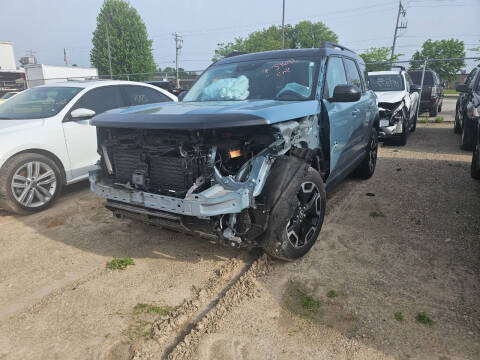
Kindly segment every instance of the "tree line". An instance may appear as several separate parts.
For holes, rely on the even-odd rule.
[[[100,74],[110,74],[110,68],[113,74],[149,73],[162,70],[154,63],[152,47],[153,41],[149,39],[146,27],[138,12],[126,0],[105,0],[97,18],[97,25],[92,38],[93,47],[90,53],[90,58],[92,65],[98,68]],[[244,38],[238,37],[227,43],[219,43],[214,52],[213,61],[220,59],[235,51],[250,53],[263,51],[276,50],[282,48],[282,28],[278,26],[272,26],[253,32]],[[338,35],[322,22],[301,21],[295,25],[287,24],[284,29],[286,49],[309,48],[317,48],[321,46],[322,41],[338,42]],[[425,59],[458,58],[465,58],[465,43],[457,39],[449,39],[434,41],[430,39],[423,43],[422,47],[413,54],[409,64],[410,68],[416,69],[421,68]],[[391,62],[397,61],[403,54],[397,54],[391,57],[391,47],[372,47],[359,54],[368,65],[370,71],[388,69]],[[464,59],[450,61],[429,62],[428,67],[436,71],[443,80],[452,80],[465,66]],[[191,75],[183,69],[179,70],[180,79]],[[163,72],[174,72],[174,68],[168,67]]]

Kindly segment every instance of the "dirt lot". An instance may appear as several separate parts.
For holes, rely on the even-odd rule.
[[[199,239],[113,218],[102,206],[102,202],[90,193],[85,183],[70,187],[54,207],[42,213],[26,217],[16,217],[0,211],[0,359],[152,359],[156,358],[247,359],[280,359],[303,358],[328,359],[480,359],[480,222],[480,184],[469,177],[470,153],[458,150],[459,137],[452,132],[452,123],[420,124],[405,147],[381,147],[376,173],[370,181],[347,180],[329,195],[326,220],[318,242],[304,259],[293,263],[275,262],[259,252],[230,249]],[[136,263],[125,270],[110,270],[105,265],[112,257],[131,256]],[[448,102],[442,115],[449,121],[452,103]],[[415,319],[420,312],[425,312],[422,323]]]

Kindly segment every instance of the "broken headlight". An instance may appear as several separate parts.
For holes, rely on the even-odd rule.
[[[393,110],[392,115],[390,121],[391,124],[398,123],[398,122],[403,120],[403,111],[404,103],[402,102]]]

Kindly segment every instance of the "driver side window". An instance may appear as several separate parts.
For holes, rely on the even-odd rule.
[[[106,86],[104,87],[94,88],[83,95],[76,103],[71,109],[71,111],[80,108],[84,108],[92,110],[97,114],[99,114],[112,109],[121,107],[126,106],[124,102],[122,94],[119,86]]]
[[[327,99],[333,97],[334,89],[337,85],[343,85],[347,84],[347,80],[344,67],[343,62],[341,58],[332,56],[328,60],[324,86],[323,97]]]

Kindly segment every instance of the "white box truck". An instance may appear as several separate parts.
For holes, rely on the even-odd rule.
[[[95,68],[84,68],[72,66],[60,66],[41,64],[30,64],[25,66],[25,75],[28,88],[41,85],[62,82],[73,80],[79,80],[98,79],[98,70]]]

